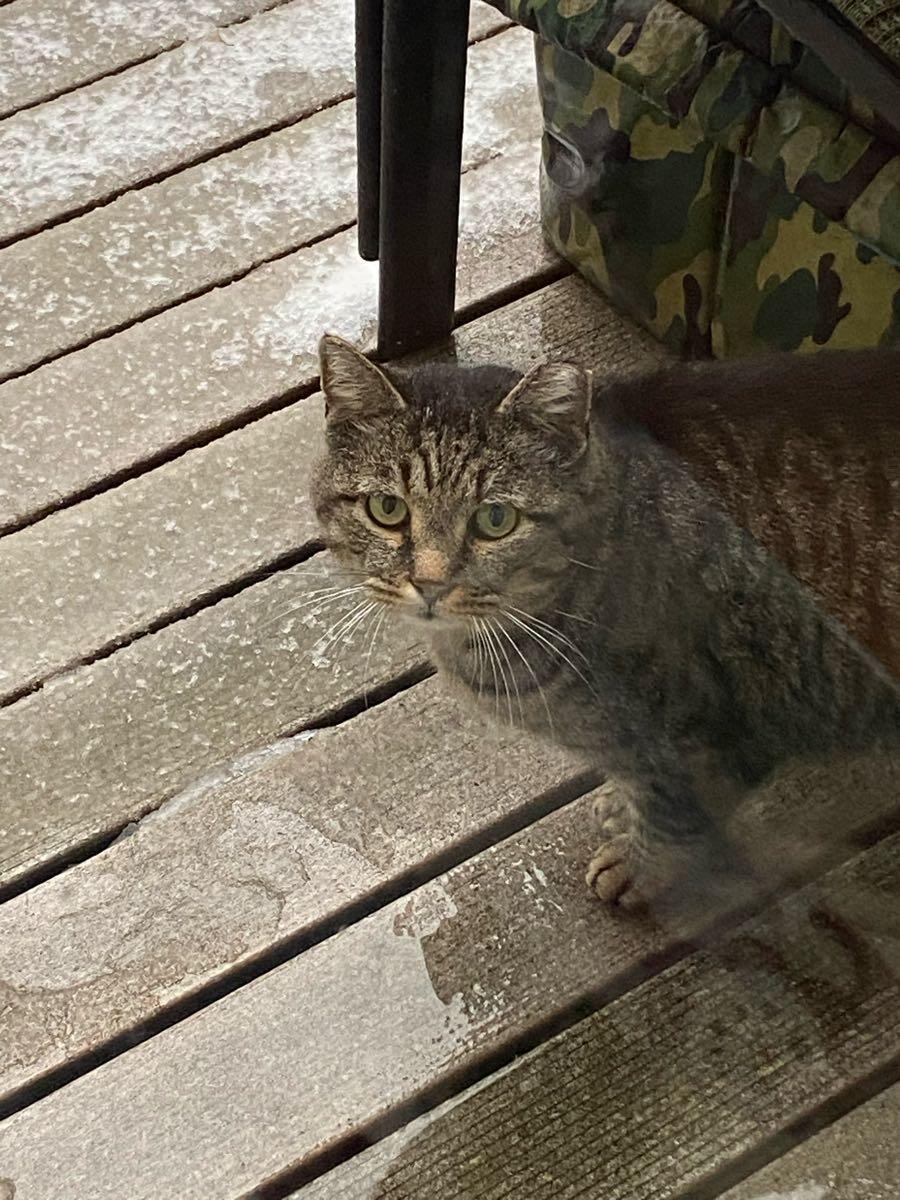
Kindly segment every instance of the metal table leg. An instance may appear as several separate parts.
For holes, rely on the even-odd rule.
[[[382,87],[379,238],[380,278],[378,356],[390,357],[446,339],[453,326],[462,134],[469,0],[384,0]]]
[[[383,0],[356,0],[356,124],[357,146],[358,238],[359,252],[362,258],[371,261],[378,259],[382,80],[382,37],[384,10]]]

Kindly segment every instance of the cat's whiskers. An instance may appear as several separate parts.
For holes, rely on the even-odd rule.
[[[544,690],[535,672],[523,651],[507,629],[498,620],[497,627],[519,657],[531,677],[540,696],[546,712],[551,736],[555,736],[554,724],[549,704]],[[521,710],[521,696],[519,701]]]
[[[470,676],[470,686],[477,696],[481,694],[481,676],[477,689],[475,683],[476,673],[481,669],[481,649],[480,634],[476,627],[472,614],[466,614],[467,620],[471,632],[470,648],[473,652]]]
[[[483,694],[484,690],[486,667],[487,669],[487,654],[484,636],[480,628],[480,622],[478,622],[479,626],[478,634],[479,654],[479,695]]]
[[[493,630],[497,648],[502,654],[509,672],[509,677],[515,691],[521,724],[524,724],[524,712],[521,695],[517,678],[507,651],[503,643],[499,640],[498,633],[502,633],[511,641],[506,631],[498,621],[487,618],[487,624]],[[510,725],[514,724],[511,703],[509,707]],[[509,703],[509,694],[507,690],[507,698]]]
[[[503,680],[502,664],[496,651],[493,638],[486,619],[481,619],[481,624],[491,660],[492,664],[496,666],[494,677],[495,683],[495,693],[497,700],[496,715],[499,719],[499,691],[498,680],[502,681],[505,688],[505,680]],[[507,700],[509,703],[509,695],[507,690]]]
[[[362,600],[351,609],[340,616],[326,632],[314,644],[308,652],[307,656],[311,656],[316,653],[324,653],[342,637],[345,623],[351,621],[361,610],[366,608],[370,605],[374,607],[375,602]]]
[[[335,659],[336,664],[340,659],[346,646],[352,638],[354,632],[366,621],[370,618],[377,606],[377,601],[373,600],[350,622],[342,628],[339,640],[337,655]]]
[[[264,629],[278,621],[285,620],[304,609],[314,606],[325,608],[352,594],[365,590],[365,585],[354,585],[349,587],[337,587],[318,589],[311,593],[306,593],[303,598],[290,606],[274,614],[261,623],[260,628]]]
[[[482,619],[476,617],[476,622],[481,633],[488,661],[491,669],[494,686],[495,708],[495,719],[499,719],[500,695],[499,681],[496,656]]]
[[[588,688],[593,695],[597,695],[595,688],[585,675],[564,651],[556,644],[552,642],[538,629],[532,628],[512,612],[508,612],[507,615],[509,619],[531,637],[554,657],[565,663]]]
[[[555,609],[553,610],[556,614],[575,621],[589,626],[593,628],[599,628],[598,623],[582,616],[562,610]]]
[[[511,694],[504,665],[500,656],[500,645],[489,619],[485,619],[485,630],[489,644],[492,646],[505,695],[510,726],[514,726],[514,721]]]
[[[382,606],[380,611],[372,623],[368,651],[366,657],[365,676],[366,682],[370,677],[370,671],[372,654],[376,643],[377,638],[383,626],[388,611],[387,606]],[[368,681],[364,695],[364,700],[367,708],[369,691]]]
[[[517,613],[522,618],[528,621],[559,641],[565,646],[570,649],[587,664],[587,658],[578,646],[558,628],[518,607],[512,605],[510,611]]]
[[[573,558],[567,556],[566,561],[574,565],[590,570],[599,572],[603,570],[603,567],[597,564],[592,564]]]

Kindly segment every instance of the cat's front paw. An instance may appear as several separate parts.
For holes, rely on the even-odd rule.
[[[706,836],[698,837],[692,829],[680,837],[673,837],[670,829],[662,833],[647,821],[641,794],[636,788],[620,779],[610,779],[598,789],[592,806],[595,824],[600,835],[600,841],[587,869],[586,882],[593,893],[603,901],[631,911],[671,900],[675,893],[681,893],[690,882],[703,883],[712,873],[714,863],[725,856],[721,843]]]
[[[641,904],[641,897],[635,886],[635,873],[632,868],[633,848],[629,834],[622,834],[600,843],[587,868],[586,877],[587,885],[596,896],[605,902],[620,904],[625,908]]]
[[[588,866],[585,879],[589,887],[600,900],[633,911],[666,902],[683,883],[691,878],[694,865],[700,860],[695,848],[655,845],[646,841],[638,828],[630,832],[619,833],[601,840]]]
[[[630,908],[639,906],[645,901],[636,885],[635,830],[636,826],[634,797],[628,786],[617,778],[606,781],[597,791],[592,807],[595,824],[601,836],[601,840],[589,864],[586,875],[587,885],[600,900]]]

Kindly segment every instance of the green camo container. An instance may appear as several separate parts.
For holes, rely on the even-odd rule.
[[[743,355],[760,351],[900,345],[900,151],[866,103],[750,0],[691,0],[691,13],[665,0],[503,0],[497,6],[537,33],[538,77],[544,116],[542,199],[544,229],[551,244],[594,284],[666,343],[690,357]]]

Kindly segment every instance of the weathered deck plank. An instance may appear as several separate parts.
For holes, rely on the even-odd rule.
[[[317,395],[186,455],[169,464],[0,541],[0,569],[5,583],[0,595],[0,697],[14,695],[123,641],[284,554],[314,541],[318,531],[309,500],[309,468],[324,446],[321,396]]]
[[[293,121],[353,92],[353,0],[295,0],[221,33],[216,32],[112,76],[6,119],[0,126],[0,177],[17,182],[0,195],[0,242],[23,236],[47,223],[109,199],[114,195],[269,129]]]
[[[213,26],[221,27],[276,5],[280,0],[194,0],[189,6],[182,3],[155,3],[151,12],[116,0],[21,0],[0,8],[0,44],[5,49],[0,71],[0,117],[88,83],[136,61],[173,48],[188,39],[209,33]]]
[[[900,1130],[900,1086],[896,1084],[750,1177],[743,1183],[723,1194],[722,1200],[769,1200],[777,1196],[799,1200],[893,1200],[900,1195],[900,1150],[897,1143]]]
[[[10,1048],[0,1066],[0,1108],[14,1092],[66,1061],[96,1049],[196,994],[196,990],[289,939],[293,942],[389,884],[427,872],[435,860],[484,838],[502,822],[534,819],[537,797],[573,795],[585,783],[582,765],[532,738],[499,734],[444,695],[440,682],[430,680],[310,742],[282,744],[236,781],[226,781],[166,806],[122,842],[6,904],[0,911],[0,991],[6,1002],[0,1020],[0,1044]],[[773,844],[779,847],[779,869],[793,872],[849,856],[854,837],[894,807],[900,764],[864,762],[836,777],[825,768],[771,789],[742,820],[741,842],[767,870]],[[572,871],[593,837],[586,821]],[[850,791],[857,798],[851,816],[843,799]],[[802,852],[795,848],[797,824],[803,824]],[[98,920],[97,897],[103,897],[102,918]],[[159,946],[178,947],[163,956]]]
[[[316,345],[325,323],[362,342],[370,341],[375,327],[377,268],[358,259],[352,230],[262,267],[229,287],[217,289],[0,387],[5,432],[0,448],[0,530],[50,508],[59,501],[165,453],[277,403],[280,396],[313,384],[317,374]],[[540,233],[535,186],[539,149],[536,145],[492,161],[463,177],[458,304],[480,303],[557,265]],[[601,299],[595,298],[599,313],[609,311]]]
[[[51,681],[40,691],[0,711],[0,886],[9,884],[54,857],[133,821],[216,766],[266,744],[423,661],[422,651],[401,626],[387,630],[368,661],[358,636],[334,667],[334,655],[312,651],[341,608],[317,614],[292,609],[328,580],[318,559],[280,573],[85,668]],[[343,667],[354,650],[358,659]]]
[[[299,1191],[295,1200],[507,1200],[515,1195],[537,1200],[658,1200],[694,1195],[692,1188],[741,1155],[758,1150],[790,1124],[894,1059],[900,1050],[900,946],[897,936],[896,894],[900,883],[900,840],[896,835],[748,924],[722,944],[691,956],[541,1047],[498,1076]],[[739,1200],[763,1200],[762,1192],[750,1190]],[[820,1200],[820,1192],[802,1193],[802,1200]]]
[[[0,1106],[12,1091],[141,1023],[273,946],[309,933],[390,883],[435,871],[431,864],[485,837],[501,821],[534,819],[533,801],[553,790],[570,799],[584,770],[567,756],[529,738],[485,730],[483,719],[467,713],[433,679],[334,729],[323,730],[244,777],[162,809],[123,842],[0,907]]]
[[[585,801],[581,800],[480,855],[11,1118],[0,1128],[0,1159],[25,1200],[50,1200],[63,1177],[81,1200],[126,1193],[134,1200],[173,1194],[215,1200],[236,1197],[418,1095],[448,1070],[459,1070],[590,991],[595,995],[621,987],[659,941],[658,932],[591,904],[571,866],[581,853]],[[670,1196],[832,1094],[888,1062],[900,1050],[900,949],[878,935],[895,929],[900,837],[893,837],[748,926],[719,950],[697,953],[550,1043],[414,1140],[381,1183],[378,1195],[477,1198],[527,1194],[537,1200],[587,1195],[637,1200]]]
[[[290,660],[290,644],[269,626],[259,626],[279,596],[300,598],[306,585],[303,570],[252,588],[236,598],[146,638],[105,660],[50,683],[44,690],[0,712],[1,743],[7,754],[2,786],[6,852],[0,882],[8,882],[84,840],[116,828],[144,812],[212,766],[262,744],[305,720],[296,706],[296,680],[279,678],[279,653],[285,671]],[[609,361],[621,369],[641,363],[643,355],[663,353],[611,312],[581,283],[568,280],[457,330],[455,343],[460,359],[497,357],[519,365],[577,341],[586,360]],[[208,655],[219,656],[219,642],[229,646],[231,633],[219,623],[238,619],[249,634],[244,648],[231,645],[220,677]],[[79,727],[88,725],[93,755],[79,746]],[[185,679],[198,672],[190,693],[183,696],[176,671]],[[240,707],[250,705],[254,720],[242,720]],[[199,720],[197,744],[192,744],[190,727]],[[272,445],[272,470],[283,460]],[[186,580],[180,576],[175,588],[185,597]],[[282,420],[303,422],[302,410]],[[282,435],[284,424],[262,425]],[[237,383],[233,401],[246,400]],[[173,688],[172,711],[168,711],[167,688]],[[254,676],[257,655],[262,665],[259,679]],[[238,568],[231,557],[232,578]],[[286,485],[289,496],[297,481]]]
[[[267,1176],[427,1086],[443,1071],[486,1050],[600,977],[613,979],[659,942],[638,923],[617,923],[588,896],[577,868],[587,817],[585,804],[577,802],[383,909],[146,1043],[5,1121],[0,1129],[0,1161],[24,1200],[44,1200],[52,1180],[64,1177],[80,1200],[111,1194],[142,1200],[169,1194],[216,1200],[244,1195]],[[179,1103],[167,1106],[160,1101],[173,1086],[177,1071]],[[141,1138],[141,1171],[135,1171],[136,1137]],[[257,1042],[251,1030],[266,1031]]]
[[[117,0],[16,0],[16,4],[0,7],[0,44],[5,48],[0,70],[0,117],[94,81],[135,62],[172,49],[184,42],[279,5],[284,0],[194,0],[187,6],[180,0],[155,0],[151,9]],[[470,37],[482,37],[504,24],[504,17],[480,0],[473,0],[470,24]]]
[[[317,528],[308,500],[309,471],[322,446],[322,399],[316,394],[142,476],[0,540],[0,571],[6,583],[0,598],[0,628],[4,629],[0,659],[0,696],[8,696],[164,619],[231,581],[316,538]],[[479,319],[457,332],[457,354],[510,361],[523,368],[542,354],[564,352],[579,333],[578,357],[592,365],[631,369],[657,362],[657,351],[582,286],[556,287]],[[490,260],[490,283],[501,277],[504,256],[515,252],[511,242]],[[489,281],[471,278],[465,296],[476,297]],[[354,255],[353,233],[346,233],[341,254]],[[542,254],[537,230],[526,252]],[[263,356],[252,359],[253,369],[266,376]],[[301,346],[312,370],[313,341]],[[317,247],[309,256],[316,258],[327,252]],[[195,347],[186,355],[196,367]]]
[[[234,1198],[489,1055],[591,994],[621,992],[669,942],[659,930],[612,916],[588,897],[580,878],[591,842],[583,799],[513,836],[20,1114],[0,1129],[0,1196],[26,1200],[105,1196]],[[485,733],[427,682],[357,719],[206,780],[103,853],[8,903],[0,921],[0,1099],[130,1030],[275,947],[328,932],[352,905],[373,903],[532,815],[547,788],[567,796],[575,765],[530,740]],[[900,845],[895,837],[747,929],[722,950],[696,955],[433,1115],[301,1191],[303,1198],[662,1200],[686,1190],[900,1053],[897,918]],[[421,651],[398,630],[368,657],[361,636],[340,661],[310,649],[335,615],[286,611],[326,580],[318,558],[182,619],[0,713],[0,888],[139,817],[205,773],[422,664]],[[0,449],[0,530],[197,439],[207,439],[312,385],[320,313],[361,341],[372,332],[374,270],[355,261],[351,232],[50,365],[1,389],[0,404],[25,433]],[[12,631],[0,687],[16,690],[182,614],[312,537],[305,478],[319,436],[318,397],[308,398],[0,543],[0,572],[17,601],[0,618]],[[0,253],[22,310],[47,316],[6,341],[17,371],[234,276],[352,219],[352,104],[346,103]],[[159,66],[147,96],[186,64],[243,63],[252,84],[237,127],[172,111],[159,149],[145,140],[136,157],[77,162],[53,150],[48,175],[33,178],[39,223],[143,181],[129,170],[165,172],[285,120],[303,95],[270,13],[265,46],[239,27],[214,40],[185,46],[178,70]],[[458,356],[524,364],[548,352],[626,370],[664,355],[570,279],[458,332]],[[508,157],[482,167],[464,201],[460,302],[475,304],[551,264],[536,234],[532,155],[507,144]],[[897,775],[866,772],[843,783],[830,777],[793,860],[795,809],[775,843],[779,869],[828,844],[841,855],[855,830],[894,805]],[[13,124],[13,136],[73,124],[77,143],[90,110],[74,100],[45,123],[45,107]],[[97,86],[97,133],[117,103],[151,79],[131,72]],[[313,207],[302,172],[332,156],[331,185]],[[803,1150],[797,1166],[749,1179],[802,1187]],[[214,215],[190,208],[198,180],[216,196]],[[509,87],[495,48],[484,82]],[[335,15],[334,3],[306,2],[304,16]],[[469,127],[481,154],[496,131]]]
[[[9,314],[0,327],[0,377],[15,373],[172,304],[234,278],[257,265],[320,238],[356,220],[355,101],[347,100],[271,135],[125,195],[103,207],[0,251],[0,309]],[[501,153],[539,143],[541,129],[530,36],[519,27],[473,47],[469,60],[463,166],[467,169]]]

